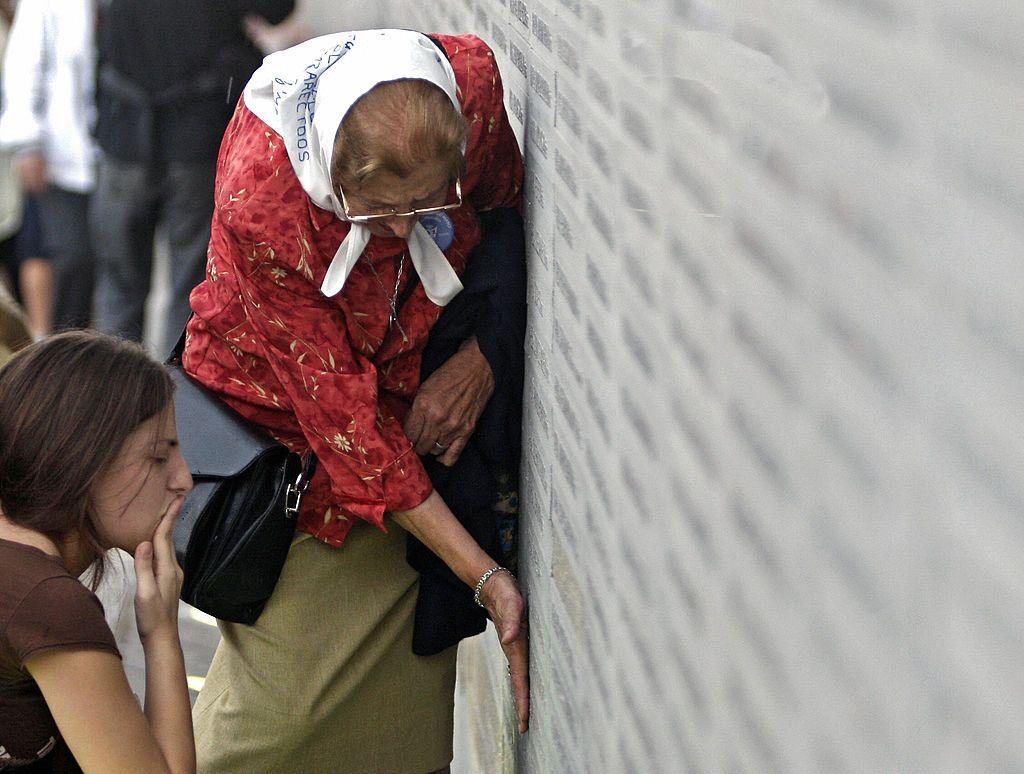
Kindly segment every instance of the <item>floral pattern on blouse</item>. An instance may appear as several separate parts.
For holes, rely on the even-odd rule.
[[[325,298],[319,289],[330,262],[348,230],[348,224],[310,202],[294,173],[281,137],[239,102],[220,149],[206,278],[189,297],[195,314],[189,325],[183,362],[188,373],[219,395],[232,408],[296,452],[315,451],[320,464],[302,505],[297,527],[333,545],[340,545],[357,517],[382,527],[386,511],[414,508],[432,492],[432,486],[401,425],[418,388],[421,355],[431,328],[443,310],[428,299],[419,283],[389,328],[390,291],[408,284],[411,264],[404,239],[372,237],[337,297]],[[521,155],[503,106],[501,81],[491,50],[475,36],[435,36],[451,58],[462,108],[469,125],[463,207],[450,212],[456,237],[444,254],[460,276],[481,235],[475,212],[519,204],[523,172]]]

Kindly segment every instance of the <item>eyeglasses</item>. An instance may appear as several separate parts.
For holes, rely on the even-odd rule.
[[[352,215],[344,193],[339,185],[338,189],[345,216],[350,222],[359,223],[369,223],[378,222],[392,218],[418,217],[423,215],[460,208],[463,203],[461,188],[461,180],[456,177],[455,186],[456,201],[439,206],[415,209],[399,213],[396,208],[388,208],[387,212],[376,214]]]

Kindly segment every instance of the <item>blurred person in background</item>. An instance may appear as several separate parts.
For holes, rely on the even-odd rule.
[[[271,25],[264,18],[252,16],[246,20],[245,28],[248,36],[264,55],[268,55],[277,51],[285,49],[298,44],[314,36],[312,32],[298,14],[293,14],[281,24]]]
[[[20,229],[13,239],[14,252],[8,256],[10,263],[4,262],[11,279],[10,287],[15,298],[23,307],[33,340],[38,340],[53,331],[54,302],[53,271],[48,252],[44,245],[42,214],[38,198],[24,191],[19,175],[17,183],[22,199],[22,216]]]
[[[25,193],[16,161],[18,155],[9,148],[0,148],[0,283],[4,291],[0,300],[3,318],[0,334],[0,364],[21,346],[22,337],[40,338],[52,329],[52,271],[42,246],[42,233],[38,202],[34,197]],[[7,40],[14,18],[16,5],[14,0],[0,0],[0,74]],[[0,86],[0,107],[4,103]]]
[[[23,214],[23,193],[17,169],[14,163],[14,154],[8,149],[0,148],[0,269],[3,273],[2,280],[7,289],[17,295],[18,260],[17,237],[20,231]],[[10,0],[1,0],[0,5],[0,60],[1,62],[14,13],[14,7]],[[0,92],[0,105],[2,105],[2,92]]]
[[[92,0],[33,0],[18,4],[5,50],[3,72],[3,108],[0,114],[0,146],[16,154],[16,163],[26,194],[39,202],[38,220],[31,200],[26,205],[25,232],[20,243],[22,296],[36,337],[54,328],[85,327],[91,323],[94,266],[87,226],[89,197],[95,183],[95,151],[90,132],[94,117],[95,51],[95,8]]]
[[[100,329],[136,340],[142,340],[145,303],[150,287],[155,232],[159,225],[165,231],[169,247],[170,297],[157,351],[169,352],[189,315],[188,294],[203,278],[212,212],[215,166],[220,140],[244,84],[263,59],[244,31],[249,17],[259,17],[274,25],[282,21],[293,11],[294,0],[104,0],[98,41],[99,59],[97,140],[102,151],[98,184],[91,215],[94,243],[103,256],[98,269],[97,324]]]
[[[18,239],[21,229],[23,214],[23,195],[20,180],[10,151],[0,149],[0,266],[7,275],[0,284],[0,366],[7,362],[15,352],[31,342],[31,337],[24,314],[17,302],[15,295],[19,261],[18,250]],[[5,0],[0,5],[0,61],[2,59],[7,37],[13,18],[13,5]]]

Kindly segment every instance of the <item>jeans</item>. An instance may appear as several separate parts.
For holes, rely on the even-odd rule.
[[[191,163],[135,164],[104,158],[100,165],[99,178],[90,215],[95,251],[98,257],[97,295],[97,328],[141,342],[145,302],[150,288],[155,230],[159,224],[166,230],[169,246],[171,289],[158,355],[162,357],[170,352],[190,314],[188,295],[204,277],[213,205],[215,163]]]
[[[53,330],[89,327],[92,318],[94,279],[94,255],[90,247],[88,215],[90,196],[51,185],[39,198],[44,254],[49,257],[53,275]]]

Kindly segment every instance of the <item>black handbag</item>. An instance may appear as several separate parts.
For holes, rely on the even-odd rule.
[[[181,600],[219,619],[251,625],[258,619],[278,580],[292,540],[301,499],[316,469],[316,457],[310,452],[305,460],[258,430],[185,373],[180,363],[184,333],[167,364],[176,385],[175,405],[180,448],[193,476],[194,487],[187,496],[173,533],[176,555],[184,571]]]

